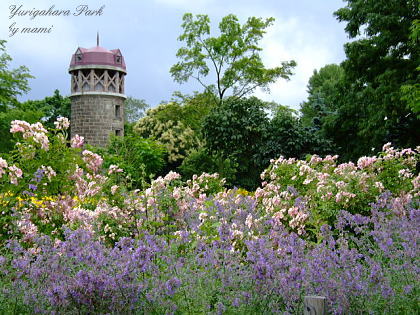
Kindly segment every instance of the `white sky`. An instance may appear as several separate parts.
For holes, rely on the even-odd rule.
[[[328,64],[341,62],[344,58],[343,44],[348,40],[344,30],[345,25],[337,21],[333,16],[334,11],[346,4],[340,0],[251,0],[96,0],[80,2],[80,0],[39,0],[23,1],[1,0],[0,5],[0,38],[7,40],[7,51],[13,58],[12,66],[26,65],[35,77],[30,83],[32,90],[21,99],[39,99],[52,95],[56,88],[64,95],[69,95],[70,77],[67,71],[71,56],[78,46],[88,48],[96,45],[96,31],[100,32],[101,46],[110,49],[120,48],[127,63],[126,94],[144,100],[153,107],[163,100],[169,100],[174,91],[189,93],[195,90],[200,91],[202,86],[192,80],[187,84],[180,85],[173,82],[168,69],[177,62],[176,51],[182,44],[176,40],[181,33],[181,24],[183,13],[190,12],[196,14],[208,14],[215,29],[223,16],[232,13],[238,16],[242,24],[249,16],[266,17],[273,16],[276,20],[261,42],[263,62],[270,68],[279,65],[281,61],[294,59],[298,64],[290,81],[279,80],[271,86],[271,94],[256,90],[255,95],[263,99],[298,108],[300,103],[307,98],[306,85],[314,70]],[[69,10],[73,13],[78,5],[87,4],[90,9],[97,9],[104,5],[103,15],[98,17],[78,16],[47,17],[39,16],[32,20],[26,16],[16,17],[9,19],[11,5],[21,5],[26,10],[36,9],[45,11],[54,4],[56,9]],[[9,37],[9,27],[13,22],[18,27],[52,27],[51,34],[19,34]]]

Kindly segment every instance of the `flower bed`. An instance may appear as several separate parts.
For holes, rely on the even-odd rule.
[[[0,262],[0,310],[5,313],[188,313],[270,313],[279,312],[302,313],[302,296],[314,294],[326,296],[330,312],[341,314],[365,311],[383,313],[413,312],[418,306],[419,257],[419,176],[416,172],[420,148],[397,150],[386,144],[378,157],[362,157],[355,163],[338,164],[336,156],[310,157],[305,161],[280,158],[272,161],[270,166],[262,175],[263,185],[254,192],[224,188],[224,181],[216,174],[203,174],[183,183],[179,174],[172,172],[155,180],[143,191],[129,191],[124,171],[115,164],[104,170],[102,157],[84,148],[82,136],[67,140],[68,119],[61,118],[55,123],[56,129],[48,131],[39,123],[31,125],[21,121],[12,122],[11,132],[16,134],[17,148],[6,158],[0,158],[0,241],[3,247]]]

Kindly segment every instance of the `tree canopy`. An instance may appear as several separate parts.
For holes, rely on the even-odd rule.
[[[146,110],[150,107],[146,102],[144,99],[137,99],[129,96],[125,101],[125,109],[124,107],[125,119],[126,123],[134,123],[136,122],[145,115]]]
[[[10,127],[10,122],[15,119],[24,119],[29,122],[35,122],[43,117],[43,112],[37,108],[32,106],[24,106],[18,102],[17,97],[29,91],[30,90],[28,80],[33,77],[29,74],[29,70],[25,66],[21,66],[15,69],[10,69],[9,67],[12,60],[11,56],[7,54],[5,45],[6,41],[0,39],[0,153],[7,153],[13,146],[12,138],[9,131]]]
[[[346,59],[342,64],[344,71],[344,79],[338,91],[339,95],[336,112],[327,117],[326,129],[329,135],[340,148],[340,153],[347,159],[355,159],[360,156],[370,153],[372,148],[379,150],[385,142],[392,142],[395,146],[406,147],[415,146],[420,142],[419,133],[419,121],[409,108],[409,104],[401,91],[404,86],[414,86],[419,83],[419,73],[417,69],[420,59],[420,51],[417,44],[412,41],[412,26],[419,17],[419,11],[418,0],[347,0],[345,7],[336,11],[335,15],[339,21],[346,22],[345,29],[352,41],[345,44]]]
[[[329,64],[318,70],[314,70],[313,74],[310,78],[307,86],[308,100],[301,104],[302,122],[305,126],[315,125],[320,128],[323,125],[325,116],[329,115],[336,111],[338,106],[338,100],[341,96],[339,92],[340,91],[338,86],[344,78],[344,71],[341,66],[334,64]]]
[[[182,83],[187,82],[190,78],[194,78],[204,87],[205,91],[210,91],[215,93],[221,102],[230,90],[232,96],[240,98],[252,92],[258,87],[268,89],[269,84],[274,82],[279,78],[288,79],[292,74],[292,69],[296,65],[295,61],[283,61],[280,66],[273,68],[266,68],[261,60],[260,53],[262,49],[259,44],[269,26],[274,22],[274,18],[265,19],[254,17],[248,18],[247,22],[241,25],[236,16],[231,14],[224,17],[219,24],[219,36],[210,36],[210,20],[208,15],[198,15],[194,16],[190,13],[186,13],[183,17],[183,32],[179,38],[186,45],[178,50],[177,57],[181,60],[170,68],[170,72],[175,81]],[[215,74],[215,79],[209,82],[205,80],[212,70]]]
[[[24,94],[30,90],[28,80],[34,77],[29,74],[29,70],[25,66],[21,66],[15,69],[9,69],[9,65],[12,60],[11,56],[6,53],[5,40],[0,40],[0,108],[0,112],[4,112],[7,108],[16,104],[18,96]]]

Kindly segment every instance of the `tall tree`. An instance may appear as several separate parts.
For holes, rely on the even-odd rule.
[[[7,153],[13,146],[12,136],[9,131],[10,127],[10,122],[15,119],[24,119],[30,122],[34,122],[40,119],[44,115],[38,108],[23,106],[18,102],[17,97],[29,91],[29,85],[28,80],[33,77],[29,74],[29,70],[25,66],[21,66],[15,69],[10,69],[9,67],[12,60],[11,56],[6,51],[4,40],[0,40],[0,153]]]
[[[167,162],[169,168],[174,168],[180,165],[185,157],[193,150],[198,148],[201,144],[201,128],[203,120],[214,105],[211,96],[206,93],[198,94],[191,96],[185,96],[178,93],[173,101],[167,103],[163,103],[156,107],[148,110],[145,116],[138,121],[134,127],[134,133],[141,137],[154,139],[164,145],[167,153]]]
[[[34,77],[29,74],[29,70],[25,66],[21,66],[15,69],[9,69],[9,65],[12,60],[11,56],[6,53],[5,45],[6,41],[4,40],[0,40],[0,108],[0,112],[4,112],[10,107],[16,105],[17,101],[17,97],[30,90],[28,82],[28,78],[29,79]]]
[[[337,110],[338,104],[338,100],[340,97],[338,85],[341,83],[344,78],[344,71],[341,66],[334,64],[329,64],[318,70],[314,70],[313,74],[310,78],[307,86],[308,100],[301,104],[301,108],[300,110],[302,114],[301,121],[306,126],[315,126],[322,128],[324,117]]]
[[[203,129],[203,133],[206,145],[209,151],[214,154],[220,154],[223,158],[232,160],[237,166],[236,173],[236,181],[232,184],[249,189],[254,189],[260,182],[259,176],[265,165],[259,164],[260,149],[266,136],[269,120],[266,110],[266,103],[255,97],[237,99],[233,97],[229,97],[220,105],[215,107],[204,120]]]
[[[146,110],[150,107],[146,102],[144,99],[137,99],[129,96],[125,101],[125,109],[124,107],[125,119],[126,123],[134,123],[136,122],[145,115]]]
[[[345,72],[345,81],[342,89],[343,95],[336,114],[328,118],[330,134],[341,148],[346,157],[354,159],[361,155],[370,152],[372,147],[376,149],[380,148],[383,143],[390,141],[399,146],[415,146],[420,142],[419,121],[407,107],[407,101],[402,98],[401,86],[419,84],[420,75],[416,69],[419,64],[420,53],[419,46],[410,41],[411,27],[414,21],[420,17],[418,0],[346,0],[346,6],[335,12],[336,19],[347,23],[345,29],[352,41],[344,45],[347,58],[342,64]]]
[[[65,97],[61,95],[57,88],[52,96],[48,96],[41,100],[29,100],[21,104],[21,108],[35,108],[39,110],[43,113],[42,119],[45,126],[49,128],[54,128],[54,123],[58,117],[65,117],[70,118],[71,108],[71,101],[69,97]]]
[[[182,83],[186,82],[191,78],[195,79],[208,91],[215,92],[220,103],[230,89],[231,95],[240,98],[252,92],[258,87],[268,90],[268,86],[279,78],[288,79],[292,74],[292,69],[296,65],[295,61],[282,61],[281,66],[273,68],[266,68],[261,60],[260,53],[262,49],[258,45],[269,26],[274,22],[274,18],[263,19],[250,16],[245,24],[241,25],[235,15],[225,16],[219,24],[220,36],[210,36],[210,18],[206,15],[198,15],[194,16],[190,13],[183,15],[183,34],[178,38],[187,45],[179,49],[176,56],[181,60],[170,68],[170,72],[175,81]],[[212,70],[215,74],[215,81],[209,84],[205,79]]]
[[[401,87],[402,96],[402,100],[406,101],[409,107],[417,116],[417,118],[420,118],[420,83],[416,82],[418,83],[406,84]],[[413,23],[411,28],[411,32],[410,39],[414,45],[420,45],[420,20],[416,19]],[[420,72],[420,64],[418,64],[416,70]]]

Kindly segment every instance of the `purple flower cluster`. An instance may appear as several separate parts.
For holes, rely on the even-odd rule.
[[[161,253],[163,243],[151,237],[146,237],[142,240],[122,239],[112,248],[108,248],[102,243],[94,239],[90,232],[83,230],[78,230],[73,232],[67,231],[65,242],[55,242],[46,236],[36,239],[36,246],[31,250],[25,250],[16,243],[10,243],[9,248],[15,257],[11,262],[11,270],[7,273],[12,276],[10,289],[3,292],[9,299],[19,298],[36,313],[72,313],[77,310],[83,313],[129,313],[158,311],[158,307],[172,308],[165,300],[165,296],[160,296],[156,290],[161,287],[169,288],[172,296],[180,285],[180,281],[176,279],[165,278],[159,270],[157,256],[163,260],[165,255]]]
[[[6,289],[0,293],[0,300],[19,301],[34,313],[71,313],[79,311],[92,314],[103,313],[182,313],[187,311],[201,313],[302,313],[303,295],[322,295],[327,297],[329,312],[336,314],[358,313],[362,310],[371,313],[382,313],[415,312],[418,299],[419,275],[420,268],[418,247],[420,215],[418,204],[397,201],[388,194],[384,194],[371,208],[372,215],[368,217],[341,212],[335,227],[323,226],[321,234],[322,238],[318,243],[312,243],[278,225],[274,225],[267,234],[244,242],[244,247],[240,250],[232,248],[232,232],[227,227],[233,224],[241,225],[249,213],[237,209],[238,218],[218,227],[218,236],[211,241],[207,239],[199,240],[186,232],[182,233],[182,237],[170,240],[163,236],[144,235],[138,240],[123,238],[111,248],[98,241],[92,233],[82,230],[68,231],[63,242],[54,241],[47,237],[38,238],[31,250],[24,249],[16,243],[9,243],[8,251],[14,255],[10,260],[1,256],[0,278]],[[232,215],[233,205],[214,204],[216,215]]]

